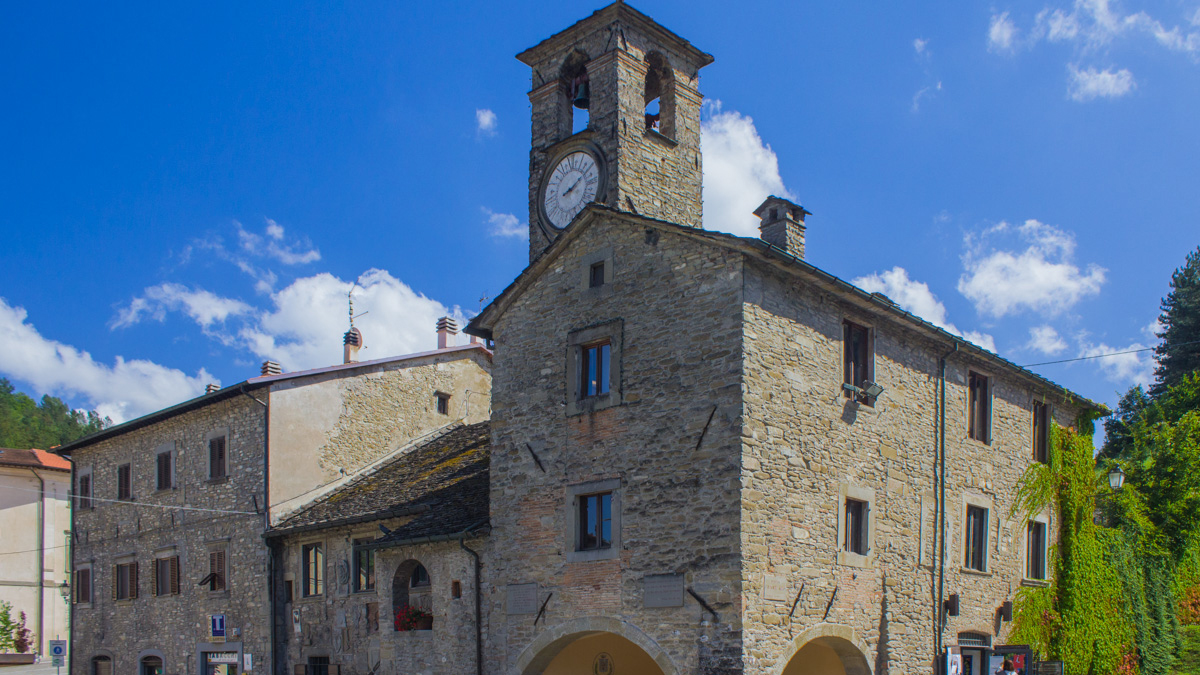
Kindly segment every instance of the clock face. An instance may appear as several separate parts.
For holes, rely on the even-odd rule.
[[[561,159],[548,176],[545,183],[542,196],[544,212],[552,225],[559,230],[566,227],[579,212],[588,204],[595,201],[600,183],[600,169],[592,155],[581,150],[569,154]]]

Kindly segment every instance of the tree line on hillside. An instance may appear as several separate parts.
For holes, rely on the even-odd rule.
[[[1149,387],[1134,386],[1121,397],[1116,412],[1105,420],[1105,444],[1097,454],[1091,444],[1093,419],[1084,417],[1072,429],[1054,428],[1051,463],[1032,465],[1020,482],[1016,512],[1023,518],[1049,507],[1054,510],[1058,543],[1054,561],[1054,580],[1046,587],[1022,587],[1016,594],[1011,641],[1031,643],[1042,658],[1064,661],[1066,672],[1099,675],[1185,675],[1199,672],[1200,665],[1179,656],[1200,651],[1200,251],[1198,247],[1172,275],[1170,293],[1162,301],[1154,383]],[[1125,485],[1117,491],[1109,487],[1108,474],[1119,467],[1125,475]]]
[[[0,377],[0,447],[19,449],[46,449],[76,440],[111,425],[112,420],[93,411],[73,410],[58,398],[45,394],[38,403],[29,396],[16,390],[7,378]]]

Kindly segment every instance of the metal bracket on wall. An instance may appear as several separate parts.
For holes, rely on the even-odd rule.
[[[526,442],[526,446],[530,454],[534,460],[539,469],[545,474],[546,471],[540,459],[530,444]]]
[[[714,405],[699,436],[695,447],[694,452],[698,451],[706,435],[708,429],[714,417],[718,407]]]
[[[801,598],[805,587],[805,583],[803,583],[797,594],[789,612],[788,618],[789,622],[793,616],[799,601]]]
[[[690,587],[688,587],[686,592],[690,595],[697,601],[704,610],[711,614],[714,620],[715,621],[719,622],[719,617],[715,610],[700,596]]]
[[[841,586],[836,586],[830,598],[825,611],[822,621],[826,620],[834,602],[838,591]]]
[[[534,625],[536,626],[538,622],[543,615],[545,611],[547,605],[549,601],[553,596],[553,592],[550,592],[549,594],[543,602],[535,618]]]

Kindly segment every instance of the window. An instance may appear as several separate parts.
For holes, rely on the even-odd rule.
[[[436,401],[436,406],[438,414],[449,415],[449,405],[451,397],[450,394],[438,393],[435,395]]]
[[[157,478],[156,485],[156,490],[166,490],[174,488],[173,463],[172,451],[162,451],[157,454],[156,473]]]
[[[91,663],[91,675],[112,675],[112,664],[111,659],[107,656],[97,656],[92,658]]]
[[[578,527],[579,537],[576,550],[583,551],[611,548],[612,542],[612,518],[611,514],[612,498],[612,492],[598,494],[579,496],[579,523]]]
[[[77,506],[81,509],[91,509],[93,506],[92,493],[92,476],[89,472],[78,476],[77,501]]]
[[[129,563],[114,565],[113,599],[118,600],[136,599],[138,592],[138,566],[137,562],[131,562]]]
[[[423,565],[418,564],[414,569],[410,578],[410,588],[423,588],[431,586],[431,579],[429,573]]]
[[[605,283],[605,265],[604,261],[600,261],[591,264],[589,270],[589,288],[597,288],[601,286]]]
[[[865,382],[871,379],[871,355],[870,332],[867,328],[845,320],[843,324],[844,344],[844,383],[862,390]],[[874,400],[846,388],[845,393],[846,398],[856,398],[861,402],[872,405]]]
[[[210,592],[226,591],[227,585],[226,554],[225,550],[214,550],[209,552],[209,573],[201,583],[202,585],[206,583],[209,587]]]
[[[845,510],[843,544],[844,551],[864,556],[868,554],[868,529],[870,509],[868,502],[855,499],[847,498],[845,502]]]
[[[146,656],[141,661],[140,675],[163,675],[162,659],[155,656]]]
[[[965,557],[964,566],[968,569],[982,572],[986,572],[986,562],[988,530],[988,509],[973,505],[967,505],[966,522],[964,535],[965,545]]]
[[[75,570],[74,587],[74,602],[82,604],[87,604],[92,602],[92,570],[89,566]]]
[[[132,499],[131,480],[131,464],[123,464],[118,466],[117,473],[118,491],[117,500],[128,500]]]
[[[152,582],[152,594],[157,597],[169,595],[176,595],[180,594],[179,583],[179,557],[175,556],[155,558]]]
[[[1037,521],[1029,521],[1027,526],[1026,547],[1027,548],[1025,577],[1029,579],[1043,580],[1047,578],[1046,561],[1047,543],[1046,539],[1047,527],[1045,523]]]
[[[353,555],[355,571],[354,588],[355,592],[370,591],[375,590],[375,551],[363,546],[373,541],[371,538],[355,539],[353,543],[354,548]]]
[[[598,343],[584,346],[581,351],[580,369],[580,381],[582,385],[580,391],[581,398],[606,394],[610,391],[609,378],[611,355],[611,344],[608,340]]]
[[[968,380],[969,407],[968,430],[969,438],[986,443],[990,443],[990,424],[991,420],[990,403],[989,378],[970,370]]]
[[[307,675],[330,675],[330,664],[328,656],[310,656],[307,660]]]
[[[289,603],[293,602],[294,596],[294,584],[293,580],[289,579],[284,581],[284,602]]]
[[[310,597],[323,595],[323,554],[321,544],[315,543],[302,546],[302,573],[303,597]]]
[[[216,479],[223,478],[227,475],[226,470],[226,437],[222,436],[209,439],[209,479]]]
[[[453,580],[451,584],[451,597],[455,599],[460,599],[462,596],[462,588],[461,581],[457,580]]]
[[[1033,457],[1034,461],[1048,464],[1050,457],[1050,423],[1049,406],[1044,403],[1034,401],[1032,415],[1033,437]]]

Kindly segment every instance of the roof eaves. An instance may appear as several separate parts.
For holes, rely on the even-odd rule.
[[[262,538],[267,539],[274,539],[317,530],[328,529],[413,515],[417,515],[428,511],[430,507],[426,504],[419,504],[358,515],[290,527],[273,528],[263,533]]]

